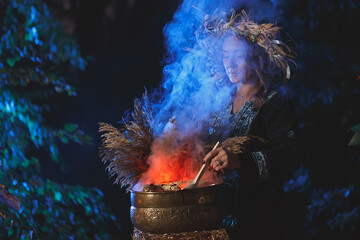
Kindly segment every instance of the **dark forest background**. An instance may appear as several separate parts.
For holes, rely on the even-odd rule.
[[[121,0],[88,1],[84,0],[0,0],[0,181],[1,185],[0,206],[0,239],[36,238],[45,239],[50,236],[60,239],[129,239],[132,229],[129,217],[129,195],[109,178],[98,154],[101,139],[98,130],[98,122],[117,124],[128,110],[132,109],[134,98],[142,95],[144,88],[151,89],[158,87],[162,78],[164,47],[162,30],[179,5],[179,0],[159,0],[153,1]],[[289,176],[284,188],[288,204],[286,208],[289,216],[288,229],[289,239],[360,239],[360,191],[359,187],[360,151],[360,47],[357,37],[358,25],[360,18],[360,3],[356,1],[321,0],[317,1],[304,0],[270,1],[263,0],[257,2],[269,5],[277,14],[278,24],[297,41],[297,75],[289,84],[298,119],[297,137],[300,163]],[[10,194],[20,200],[20,207],[14,201],[4,201]]]

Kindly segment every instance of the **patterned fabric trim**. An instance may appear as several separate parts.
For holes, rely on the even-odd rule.
[[[257,165],[259,173],[259,182],[263,182],[267,180],[268,180],[269,176],[269,172],[268,165],[266,159],[266,155],[263,153],[259,151],[260,152],[253,152],[251,153]]]
[[[230,115],[230,135],[231,137],[238,136],[244,136],[248,134],[250,130],[251,124],[257,115],[259,111],[254,110],[254,100],[250,100],[244,103],[244,104],[238,112],[234,115],[231,114],[232,109],[232,105],[231,103],[227,111]],[[266,102],[278,93],[274,91],[270,93],[269,93],[265,101]]]
[[[231,133],[233,135],[242,136],[247,135],[250,129],[250,127],[251,123],[257,114],[258,113],[257,111],[253,111],[253,106],[252,108],[253,102],[251,101],[247,101],[237,113],[233,118],[231,122],[230,129],[232,130]]]

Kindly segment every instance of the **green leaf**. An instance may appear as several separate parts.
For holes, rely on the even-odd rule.
[[[61,137],[60,135],[60,139],[64,144],[68,144],[69,142],[68,138],[67,137],[62,135]]]
[[[360,145],[360,132],[356,132],[353,136],[348,144],[349,145],[351,146]]]
[[[57,93],[62,93],[64,91],[62,87],[58,86],[55,86],[55,89]]]
[[[82,144],[82,142],[76,134],[72,134],[71,136],[72,140],[80,144]]]
[[[58,154],[58,149],[56,145],[52,144],[51,146],[50,144],[50,154],[52,159],[56,162],[60,162],[60,160]]]
[[[9,237],[12,236],[13,232],[13,229],[11,227],[8,231],[8,235]]]
[[[75,124],[69,123],[71,124],[65,124],[64,127],[66,131],[71,132],[75,131],[78,127],[78,126],[79,125]]]
[[[7,58],[6,61],[9,66],[12,67],[15,65],[16,60],[13,58]]]
[[[360,124],[358,124],[356,125],[352,127],[351,126],[351,130],[355,132],[359,132],[360,130]]]
[[[22,164],[21,165],[25,168],[29,166],[30,165],[30,161],[27,159],[23,159]]]
[[[28,33],[25,34],[25,39],[26,41],[30,41],[31,37],[32,36]]]
[[[88,135],[84,135],[84,138],[83,139],[84,143],[88,144],[92,146],[94,146],[93,138],[92,137]]]
[[[31,164],[32,164],[38,167],[39,165],[39,159],[35,158],[36,157],[32,157],[30,158]]]
[[[61,201],[62,197],[62,194],[59,192],[55,192],[55,196],[54,196],[56,201]]]
[[[90,215],[92,211],[92,210],[90,205],[85,205],[85,213],[86,215]]]
[[[39,195],[43,196],[44,194],[44,187],[37,187],[36,190]]]

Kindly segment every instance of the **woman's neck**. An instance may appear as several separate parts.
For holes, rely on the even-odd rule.
[[[236,96],[238,96],[242,98],[246,98],[249,99],[253,97],[256,93],[258,89],[257,89],[256,85],[245,83],[240,83],[236,85],[238,86],[237,87]]]

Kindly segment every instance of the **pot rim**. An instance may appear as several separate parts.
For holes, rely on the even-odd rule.
[[[132,189],[131,188],[130,193],[143,194],[172,194],[180,192],[186,192],[193,191],[198,189],[211,188],[223,185],[223,183],[215,183],[205,186],[199,187],[192,189],[183,189],[176,191],[171,191],[153,192],[149,192],[137,191]]]

